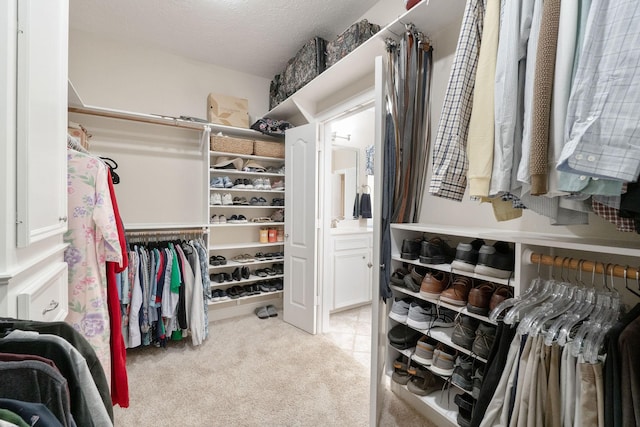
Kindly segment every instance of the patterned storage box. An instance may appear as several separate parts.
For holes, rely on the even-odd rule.
[[[326,66],[327,68],[333,65],[345,56],[381,30],[379,25],[370,23],[365,19],[358,22],[352,25],[334,40],[327,43],[326,48],[327,55],[326,58]]]
[[[210,146],[212,151],[217,151],[230,153],[250,155],[253,154],[253,147],[254,141],[250,139],[245,139],[233,137],[216,135],[212,135],[210,138]]]
[[[280,142],[273,142],[267,141],[255,140],[253,150],[255,155],[260,156],[280,158],[285,158],[285,144]]]
[[[281,91],[288,97],[304,86],[325,70],[325,53],[326,41],[319,37],[315,37],[304,44],[294,57],[289,60],[287,65],[281,75],[280,79]]]

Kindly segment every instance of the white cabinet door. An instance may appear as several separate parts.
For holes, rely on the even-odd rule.
[[[333,308],[338,309],[371,301],[371,274],[368,265],[370,257],[370,252],[368,248],[363,249],[359,249],[334,253],[333,279],[334,283],[334,301]]]
[[[66,231],[66,139],[67,117],[68,39],[68,0],[19,0],[18,4],[17,91],[17,143],[16,147],[17,163],[17,194],[16,199],[17,246],[26,247],[32,243]]]

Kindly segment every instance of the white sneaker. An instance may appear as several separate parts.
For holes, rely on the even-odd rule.
[[[233,199],[230,193],[226,193],[222,195],[221,202],[222,205],[232,205],[233,203]]]
[[[266,190],[271,190],[272,188],[269,178],[265,178],[261,181],[263,181],[263,189]]]
[[[222,199],[220,193],[215,193],[210,196],[210,205],[221,205],[222,203]]]
[[[265,188],[263,179],[259,178],[257,178],[253,180],[253,185],[256,190],[264,190]]]
[[[276,181],[271,188],[274,190],[284,190],[285,186],[283,179],[278,181]]]
[[[215,224],[220,223],[220,221],[217,215],[213,215],[210,219],[210,223]]]

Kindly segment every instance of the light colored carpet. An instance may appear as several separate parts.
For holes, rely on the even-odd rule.
[[[321,335],[312,336],[282,321],[281,314],[277,317],[264,320],[251,316],[214,322],[210,325],[211,335],[201,347],[194,347],[185,341],[170,343],[167,350],[149,347],[128,350],[127,359],[130,394],[130,408],[114,407],[116,426],[347,426],[369,426],[369,375],[368,368],[352,359],[349,354]],[[388,391],[383,410],[382,426],[431,426],[428,422]]]

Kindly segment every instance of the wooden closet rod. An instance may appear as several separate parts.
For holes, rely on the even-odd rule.
[[[626,271],[626,277],[630,280],[636,280],[636,274],[640,272],[639,268],[614,264],[560,256],[553,256],[536,253],[531,252],[530,259],[530,263],[536,265],[538,264],[560,268],[575,270],[581,269],[583,272],[593,273],[595,267],[595,273],[600,275],[606,273],[609,277],[613,271],[613,276],[623,278],[625,277],[625,269]]]

